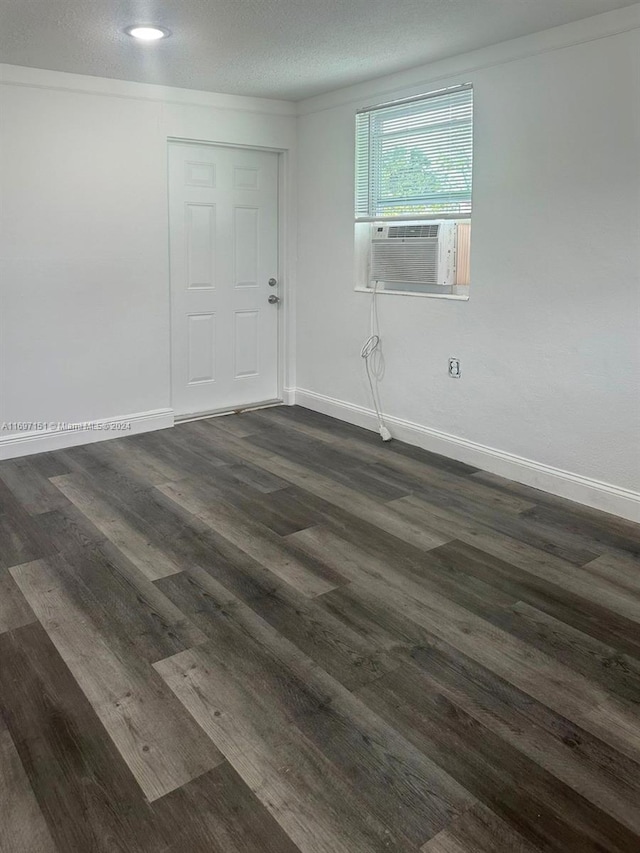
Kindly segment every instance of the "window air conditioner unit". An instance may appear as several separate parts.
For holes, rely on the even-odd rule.
[[[372,223],[370,259],[370,280],[372,288],[377,282],[383,289],[420,292],[429,289],[436,292],[450,293],[455,283],[455,249],[456,227],[455,221],[440,220],[427,222],[421,221],[390,224]]]

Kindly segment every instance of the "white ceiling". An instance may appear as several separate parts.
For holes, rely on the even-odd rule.
[[[219,92],[296,100],[358,82],[632,4],[627,0],[173,0],[0,0],[0,61],[11,64]],[[173,35],[164,42],[140,45],[121,31],[131,23],[155,23],[171,28]]]

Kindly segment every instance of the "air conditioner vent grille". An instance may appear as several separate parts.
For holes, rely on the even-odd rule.
[[[396,282],[438,284],[438,248],[437,243],[430,244],[409,245],[405,243],[392,243],[388,241],[375,241],[373,245],[371,276],[373,280]]]
[[[388,226],[388,238],[437,238],[439,233],[440,224],[420,224],[416,225],[408,225]]]

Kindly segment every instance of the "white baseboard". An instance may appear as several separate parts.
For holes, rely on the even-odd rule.
[[[295,394],[296,388],[283,388],[283,403],[286,405],[295,405]]]
[[[640,493],[557,468],[396,417],[385,415],[385,421],[395,437],[408,443],[457,460],[501,476],[562,497],[640,523]],[[302,406],[374,431],[378,428],[375,412],[370,409],[304,389],[295,389],[295,403]]]
[[[173,409],[159,409],[112,418],[98,420],[65,426],[58,429],[46,428],[0,436],[0,460],[7,459],[115,438],[121,438],[134,434],[171,427],[175,424]]]

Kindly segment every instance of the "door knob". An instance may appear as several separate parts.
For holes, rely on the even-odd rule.
[[[271,294],[268,298],[268,302],[271,304],[276,304],[280,302],[280,298],[276,295],[275,294]]]
[[[272,277],[268,281],[268,285],[272,287],[276,286],[277,284],[277,279]]]

